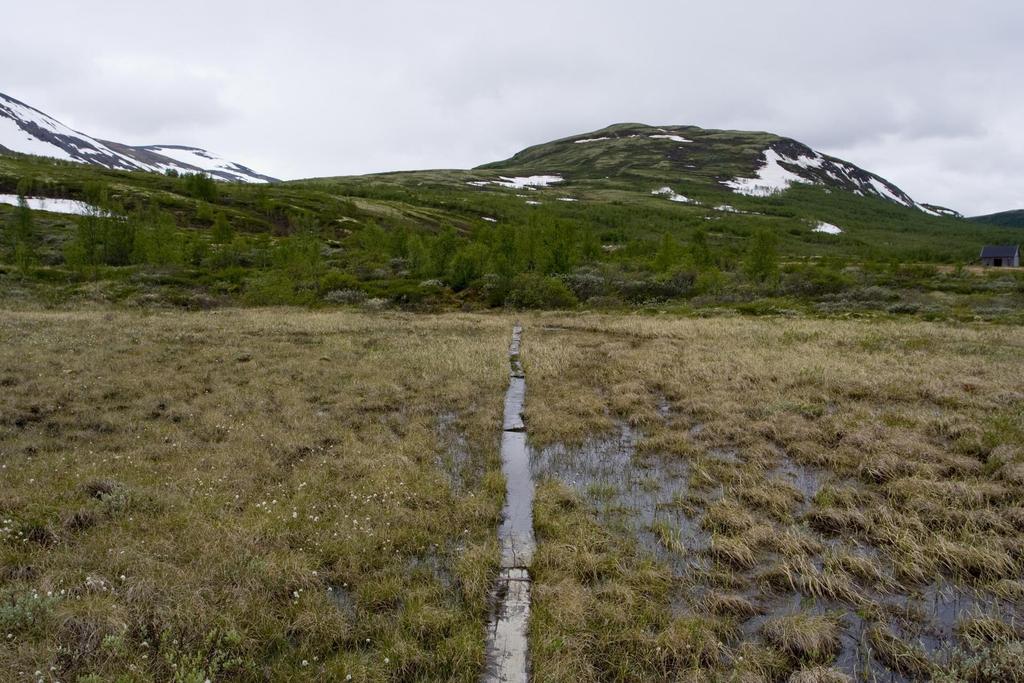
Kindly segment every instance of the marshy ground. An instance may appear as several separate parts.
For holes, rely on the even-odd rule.
[[[93,313],[5,313],[0,324],[0,587],[0,680],[73,680],[95,673],[95,681],[314,680],[474,680],[483,663],[489,592],[498,563],[497,529],[504,489],[496,450],[503,395],[508,380],[507,337],[512,322],[484,317],[367,316],[243,310],[209,315]]]
[[[499,458],[511,317],[243,310],[211,313],[3,312],[0,330],[0,669],[8,679],[52,681],[357,680],[476,680],[485,665],[485,631],[501,554],[497,535],[505,489]],[[1024,332],[1019,327],[892,321],[548,315],[525,316],[522,355],[529,384],[525,415],[536,482],[530,660],[536,681],[625,680],[1013,680],[1023,670],[1024,530]]]
[[[536,448],[538,552],[534,560],[533,663],[537,680],[628,680],[659,679],[771,681],[896,680],[1021,680],[1024,663],[1022,640],[1024,532],[1024,392],[1021,377],[1024,336],[1018,327],[958,327],[912,322],[721,319],[696,320],[584,318],[535,320],[523,344],[530,384],[526,421]]]

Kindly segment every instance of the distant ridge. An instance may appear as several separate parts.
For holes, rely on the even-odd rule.
[[[974,222],[1003,227],[1024,228],[1024,209],[1012,210],[986,215],[968,218]]]
[[[797,184],[816,185],[832,191],[843,191],[861,196],[878,198],[935,216],[961,217],[961,213],[943,207],[917,201],[890,181],[844,160],[821,153],[798,141],[764,132],[705,129],[694,126],[653,126],[635,123],[623,123],[526,148],[508,159],[480,166],[477,170],[498,170],[525,176],[540,174],[563,173],[576,178],[628,177],[693,186],[728,188],[736,193],[754,196],[771,196]]]
[[[120,143],[98,139],[71,129],[45,113],[0,92],[0,152],[30,154],[119,170],[156,172],[205,173],[218,180],[237,182],[258,183],[272,182],[277,179],[259,173],[245,166],[222,158],[203,149],[176,145],[131,146]]]

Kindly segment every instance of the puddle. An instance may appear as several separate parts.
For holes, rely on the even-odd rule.
[[[502,471],[506,479],[507,491],[502,521],[498,532],[502,550],[501,570],[495,590],[495,611],[488,626],[487,639],[487,666],[481,680],[487,683],[511,681],[527,681],[529,676],[529,661],[527,635],[530,604],[531,581],[528,570],[536,545],[533,532],[532,511],[534,485],[530,465],[530,451],[522,415],[525,398],[526,383],[520,358],[521,328],[518,324],[514,327],[509,351],[510,380],[505,399],[501,448]]]
[[[666,396],[662,395],[658,399],[656,407],[656,411],[661,418],[666,422],[670,422],[672,417],[672,404]]]
[[[456,584],[450,568],[451,561],[447,559],[448,553],[441,554],[438,546],[432,546],[427,548],[425,553],[418,556],[414,556],[409,559],[406,571],[407,577],[421,574],[437,581],[446,592],[453,590]]]
[[[707,450],[707,457],[712,460],[723,463],[730,464],[742,464],[743,460],[739,456],[737,449],[713,448]]]
[[[893,608],[894,618],[889,624],[893,631],[906,639],[918,642],[930,657],[947,653],[962,642],[957,632],[958,625],[963,621],[973,617],[994,617],[1007,624],[1020,624],[1024,618],[1024,610],[1020,605],[995,599],[991,596],[967,586],[959,586],[943,580],[931,584],[908,596],[890,596],[888,600],[879,601]]]
[[[823,485],[835,484],[836,474],[794,461],[780,447],[768,468],[735,448],[714,448],[695,460],[636,451],[642,433],[623,421],[611,437],[589,440],[579,447],[551,446],[534,452],[529,449],[520,413],[526,389],[516,354],[506,402],[502,455],[509,493],[502,530],[503,570],[501,601],[488,650],[490,663],[506,668],[488,675],[485,681],[526,680],[528,668],[525,633],[529,609],[529,578],[524,566],[532,559],[533,539],[529,505],[533,491],[533,477],[555,479],[574,491],[591,509],[599,522],[670,568],[679,581],[670,598],[670,612],[676,617],[702,614],[701,600],[710,591],[734,592],[758,607],[756,616],[737,622],[741,642],[763,642],[763,624],[780,617],[801,613],[836,616],[842,620],[839,648],[831,666],[859,681],[901,683],[912,679],[892,669],[873,645],[869,634],[875,626],[885,627],[899,639],[923,651],[932,662],[941,666],[962,642],[956,628],[966,617],[987,615],[1015,625],[1024,622],[1024,606],[942,580],[908,594],[891,594],[891,567],[881,566],[885,579],[850,577],[858,596],[851,601],[811,595],[815,587],[775,592],[762,588],[757,581],[758,574],[784,558],[776,552],[759,551],[757,564],[749,570],[731,568],[728,584],[706,552],[711,536],[699,526],[710,504],[721,498],[726,487],[751,475],[797,491],[803,499],[794,519],[803,519]],[[820,537],[798,521],[795,532],[812,535],[817,550],[800,551],[826,582],[825,555],[842,548],[851,554],[868,556],[876,566],[882,561],[876,548],[869,546],[848,547],[849,539]],[[704,424],[674,424],[670,402],[661,399],[656,412],[666,423],[695,439],[702,435]],[[779,534],[786,532],[786,525],[764,518]],[[519,350],[517,339],[509,353]]]
[[[796,463],[783,453],[781,463],[772,469],[773,475],[795,487],[803,497],[803,501],[798,511],[797,516],[805,515],[812,507],[814,498],[821,488],[824,475],[820,472]]]
[[[710,536],[699,527],[708,505],[721,496],[723,484],[717,478],[698,490],[690,490],[690,463],[683,459],[636,452],[640,433],[623,422],[612,437],[591,440],[576,448],[555,445],[534,453],[531,465],[535,476],[555,479],[575,491],[593,510],[600,524],[633,540],[684,579],[680,590],[671,597],[670,611],[675,617],[694,614],[704,592],[715,586],[698,577],[707,569],[705,553]],[[951,650],[961,644],[955,628],[967,616],[985,614],[997,616],[1006,623],[1021,623],[1022,608],[1010,602],[1002,603],[971,589],[944,582],[923,589],[910,596],[892,595],[861,586],[858,590],[864,598],[885,607],[883,623],[901,639],[922,649],[932,661],[941,664]],[[895,683],[911,680],[881,662],[867,635],[874,622],[854,605],[841,600],[804,595],[797,591],[765,592],[757,587],[756,575],[780,557],[773,553],[761,553],[757,567],[736,574],[738,593],[758,606],[760,613],[740,623],[742,641],[761,641],[761,628],[770,620],[802,612],[835,615],[842,619],[840,649],[831,665],[858,680]],[[777,465],[762,472],[763,478],[792,486],[804,498],[798,518],[809,509],[817,492],[831,479],[828,472],[797,463],[780,452]],[[710,450],[706,461],[742,466],[746,461],[742,453],[732,449]],[[825,553],[842,541],[838,539],[819,539]],[[809,558],[816,570],[822,571],[823,555],[818,553]],[[858,546],[861,552],[876,553],[875,548]],[[672,534],[676,543],[666,543],[666,534]]]
[[[762,613],[744,622],[741,627],[741,632],[746,640],[757,640],[761,638],[760,633],[766,623],[776,619],[802,613],[837,616],[842,620],[839,649],[830,666],[850,676],[856,681],[870,681],[874,683],[902,683],[907,680],[902,675],[889,669],[873,658],[867,635],[868,623],[854,610],[844,603],[823,598],[808,598],[796,593],[783,593],[764,600],[764,596],[754,592],[745,596],[755,601],[761,596]]]
[[[445,412],[438,416],[437,434],[443,447],[442,454],[438,456],[435,463],[440,472],[446,473],[450,487],[455,494],[461,494],[479,482],[483,475],[480,465],[472,458],[465,435],[458,426],[458,416],[452,412]]]
[[[348,587],[333,585],[327,587],[328,598],[335,606],[338,610],[350,620],[356,619],[356,601]]]
[[[620,422],[618,434],[606,439],[594,439],[577,448],[554,445],[534,454],[532,468],[535,476],[556,479],[573,490],[593,508],[602,524],[638,541],[641,547],[669,565],[677,574],[685,571],[694,560],[689,552],[707,543],[707,538],[687,513],[688,506],[685,501],[688,491],[689,467],[684,459],[637,453],[638,432],[627,424]]]

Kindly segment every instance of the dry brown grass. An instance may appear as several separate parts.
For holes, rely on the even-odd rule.
[[[0,670],[111,677],[126,671],[142,680],[168,680],[172,671],[241,679],[472,680],[479,673],[503,486],[496,455],[510,321],[507,317],[376,315],[253,310],[197,314],[7,312],[0,321],[0,620],[12,637],[0,645]],[[523,358],[529,382],[526,421],[534,445],[577,444],[634,425],[644,458],[671,458],[686,469],[641,535],[630,535],[630,510],[619,510],[620,525],[602,525],[588,493],[547,481],[537,488],[534,610],[529,632],[536,681],[708,680],[832,680],[831,659],[851,635],[832,613],[861,611],[869,627],[862,646],[877,667],[939,675],[945,653],[916,651],[914,641],[883,626],[888,600],[903,600],[908,614],[927,614],[920,598],[942,582],[975,590],[981,602],[1019,612],[1023,563],[1024,392],[1019,381],[1024,332],[1018,328],[893,321],[539,315],[524,319]],[[1019,635],[1004,628],[1007,612],[992,608],[941,646],[988,643],[1003,670],[1018,661]],[[656,469],[643,474],[639,496],[659,490]],[[980,663],[953,658],[957,671],[980,670]],[[591,490],[612,501],[615,490]]]
[[[762,610],[749,599],[742,595],[721,593],[713,590],[701,600],[703,609],[712,614],[737,618],[742,621],[762,613]]]
[[[849,676],[835,669],[823,667],[813,667],[796,671],[788,678],[788,683],[850,683],[854,680]]]
[[[544,314],[528,320],[524,351],[531,379],[527,415],[535,443],[575,445],[613,429],[618,420],[638,427],[643,457],[675,458],[687,464],[688,476],[673,497],[686,522],[703,533],[685,535],[687,563],[678,567],[671,601],[718,628],[717,655],[698,666],[711,677],[829,680],[841,675],[822,668],[796,672],[762,655],[765,641],[787,634],[774,626],[758,637],[730,630],[753,618],[747,606],[783,604],[791,597],[831,609],[885,616],[881,606],[894,597],[918,604],[920,594],[939,582],[961,583],[981,591],[984,600],[1019,602],[1018,574],[1024,568],[1022,467],[1024,456],[1016,444],[1024,441],[1024,394],[1019,362],[1024,355],[1024,330],[1008,327],[949,325],[909,321],[822,321],[802,319],[674,319],[665,317]],[[924,670],[877,628],[859,648],[875,653],[872,666]],[[602,666],[608,653],[546,650],[538,655],[544,666],[570,667],[563,659],[586,657],[587,680],[615,678]],[[612,544],[597,552],[616,565],[644,550]],[[618,616],[635,637],[651,626],[649,603],[645,617]],[[839,625],[820,647],[807,647],[824,659],[835,650]],[[564,635],[554,622],[538,625],[537,636],[556,641]],[[561,512],[555,506],[538,512],[553,529]],[[656,679],[659,669],[639,658],[636,667]],[[929,666],[946,658],[942,651],[922,654]],[[738,664],[741,651],[759,660]],[[940,647],[954,648],[960,641],[946,639]]]
[[[498,317],[371,315],[278,310],[253,310],[195,314],[3,312],[0,320],[0,639],[0,677],[41,670],[63,681],[94,674],[105,680],[221,680],[335,680],[476,679],[482,663],[488,594],[497,558],[496,529],[504,488],[496,458],[511,320]],[[444,414],[455,416],[450,431],[466,436],[461,447],[438,429]]]
[[[766,641],[796,660],[807,663],[829,663],[840,650],[840,622],[836,617],[803,613],[790,615],[767,621],[761,630]]]
[[[892,670],[915,679],[924,679],[928,678],[934,667],[919,645],[901,638],[885,627],[876,626],[869,629],[867,636],[869,642],[874,650],[874,656]]]

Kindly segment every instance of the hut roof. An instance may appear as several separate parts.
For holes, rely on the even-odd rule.
[[[982,248],[981,258],[1013,258],[1018,254],[1019,246],[1015,245],[987,245]]]

